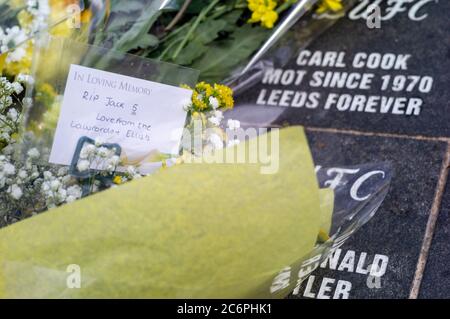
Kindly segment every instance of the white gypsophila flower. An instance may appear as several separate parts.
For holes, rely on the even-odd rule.
[[[18,26],[13,26],[15,27],[5,29],[4,36],[3,35],[1,47],[3,53],[10,50],[6,60],[7,63],[13,62],[17,62],[23,59],[26,54],[26,45],[22,45],[27,39],[27,35],[26,31],[22,29]],[[21,45],[20,48],[16,46]]]
[[[32,85],[33,85],[35,81],[34,80],[33,76],[26,74],[20,74],[16,76],[16,82],[21,83]]]
[[[95,140],[95,146],[98,147],[100,147],[103,143],[104,145],[104,141],[102,137],[96,137]]]
[[[89,169],[90,167],[90,162],[86,160],[83,160],[79,161],[77,165],[77,169],[81,172],[83,172]]]
[[[16,184],[13,184],[8,190],[8,192],[11,196],[13,198],[16,200],[19,200],[23,195],[22,189]]]
[[[12,164],[8,162],[7,164],[6,162],[3,168],[3,172],[4,172],[6,176],[10,176],[15,174],[16,170],[14,166],[13,164],[12,166]]]
[[[45,193],[50,192],[51,190],[50,182],[46,181],[47,182],[43,182],[41,186],[41,190]]]
[[[14,150],[14,146],[11,144],[9,144],[9,145],[4,148],[3,147],[2,153],[6,155],[10,155],[13,154]]]
[[[210,97],[209,98],[209,103],[213,109],[215,109],[219,108],[220,104],[217,98],[213,96],[212,96]]]
[[[184,111],[188,111],[192,104],[192,103],[191,99],[183,99],[180,103],[183,108]]]
[[[17,110],[13,108],[9,110],[8,111],[7,116],[11,121],[16,122],[18,119],[18,115],[19,117]]]
[[[220,126],[221,120],[220,118],[213,116],[209,118],[208,117],[208,121],[215,126]]]
[[[21,84],[17,82],[13,82],[12,85],[13,89],[16,94],[20,94],[22,93],[24,89],[22,85]]]
[[[50,187],[52,191],[56,191],[60,188],[61,184],[61,182],[57,179],[56,179],[52,181],[51,180]]]
[[[236,139],[232,140],[230,140],[227,145],[229,147],[233,147],[240,144],[240,140]]]
[[[117,166],[118,165],[120,161],[120,157],[116,155],[115,155],[111,157],[109,161],[110,165],[115,166]]]
[[[82,190],[80,186],[76,185],[74,185],[67,188],[67,195],[76,199],[81,198],[82,194]]]
[[[23,170],[20,170],[18,174],[17,175],[19,178],[23,180],[27,178],[28,176],[28,175],[27,171]]]
[[[99,147],[97,151],[97,155],[102,158],[106,158],[110,156],[111,152],[108,148],[104,147]]]
[[[224,117],[223,112],[217,110],[213,112],[213,115],[218,118],[222,121]]]
[[[58,202],[61,203],[65,201],[66,201],[67,195],[67,191],[63,188],[59,188],[56,194],[57,196]]]
[[[57,172],[57,176],[61,177],[65,177],[68,173],[69,172],[69,168],[67,167],[60,167]]]
[[[37,148],[33,148],[31,149],[27,152],[27,156],[31,159],[35,159],[39,158],[40,154],[39,150]]]
[[[12,96],[7,96],[5,95],[1,97],[0,100],[1,107],[4,109],[12,105],[13,101],[11,97]]]
[[[53,178],[53,174],[49,171],[44,171],[43,174],[45,180],[51,180]]]
[[[33,101],[32,98],[26,98],[22,99],[22,105],[27,108],[29,108],[33,105]]]
[[[240,128],[240,121],[236,120],[229,119],[227,123],[227,127],[231,130],[236,130]]]
[[[95,154],[96,150],[96,146],[95,146],[91,144],[87,144],[86,146],[85,144],[80,152],[80,158],[83,159],[87,159],[91,157],[91,156]]]
[[[208,140],[212,145],[215,149],[219,149],[223,148],[223,141],[221,137],[217,134],[214,133],[209,136]]]
[[[127,169],[127,173],[132,176],[136,175],[137,173],[136,168],[133,166],[128,166]]]

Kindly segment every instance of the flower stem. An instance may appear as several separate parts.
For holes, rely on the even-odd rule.
[[[200,13],[192,26],[187,33],[183,40],[177,48],[174,53],[171,60],[175,60],[181,52],[193,34],[200,23],[206,16],[214,7],[221,0],[215,0],[210,3],[210,5],[200,12]]]
[[[276,9],[276,11],[279,15],[280,14],[291,7],[296,1],[297,0],[289,0],[285,2]]]

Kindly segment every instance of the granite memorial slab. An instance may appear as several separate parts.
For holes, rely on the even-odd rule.
[[[450,185],[449,183],[444,194],[441,209],[439,214],[435,231],[424,274],[419,295],[419,298],[450,298],[450,271],[449,267],[450,261]]]
[[[394,170],[394,175],[389,192],[381,207],[372,219],[358,231],[324,263],[301,285],[300,289],[289,297],[294,298],[408,298],[417,264],[429,214],[432,205],[444,154],[447,146],[446,142],[425,141],[406,138],[392,138],[347,134],[320,132],[308,130],[308,136],[316,164],[322,167],[342,167],[364,163],[390,162]],[[371,276],[372,265],[377,265],[380,276]],[[354,172],[346,172],[343,174],[354,174]],[[330,178],[338,173],[334,171]]]
[[[450,1],[426,0],[397,0],[393,1],[377,0],[356,2],[356,6],[305,49],[295,53],[287,65],[268,67],[257,85],[237,97],[237,108],[227,116],[241,119],[249,125],[291,125],[298,124],[316,127],[434,137],[450,137],[449,89],[450,47]],[[379,12],[367,11],[369,3],[378,5]]]

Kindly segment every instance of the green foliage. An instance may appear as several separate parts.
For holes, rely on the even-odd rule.
[[[216,82],[221,80],[224,74],[228,74],[235,66],[249,58],[261,45],[266,38],[268,34],[267,30],[257,27],[253,27],[249,25],[245,25],[245,26],[238,28],[226,39],[220,41],[216,41],[210,45],[206,53],[202,58],[195,61],[190,67],[200,70],[203,79],[210,82]]]
[[[170,32],[164,32],[164,28],[175,18],[178,11],[162,10],[151,2],[139,0],[122,1],[112,0],[111,14],[105,18],[104,26],[96,31],[96,44],[106,42],[111,43],[114,50],[125,52],[141,49],[137,53],[148,57],[195,68],[201,71],[202,80],[218,81],[223,80],[238,64],[243,63],[258,49],[269,34],[269,31],[258,26],[252,26],[246,23],[248,17],[247,0],[193,0],[181,18]],[[178,0],[173,2],[171,8],[180,8],[184,1]]]

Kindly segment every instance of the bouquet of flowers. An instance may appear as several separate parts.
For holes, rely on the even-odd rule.
[[[222,82],[238,69],[242,70],[245,65],[267,40],[271,39],[266,45],[266,49],[284,35],[301,17],[312,14],[324,15],[328,13],[339,14],[351,5],[352,0],[236,0],[229,1],[215,0],[160,1],[150,0],[141,1],[135,0],[126,2],[113,0],[102,6],[89,40],[92,44],[106,46],[120,52],[131,52],[138,55],[186,66],[199,70],[201,74],[200,79],[209,82]],[[309,33],[307,41],[312,41],[321,31],[330,25],[322,20],[319,27],[312,23],[304,29]]]
[[[360,165],[357,170],[363,173],[377,169],[383,171],[383,179],[366,185],[369,196],[355,203],[348,199],[349,187],[358,180],[347,179],[327,190],[327,176],[316,173],[307,140],[301,128],[259,130],[252,136],[240,136],[240,122],[234,118],[224,121],[225,113],[234,107],[233,90],[244,92],[267,63],[280,58],[276,51],[276,43],[296,42],[296,47],[305,45],[332,24],[323,20],[311,20],[311,15],[341,14],[353,1],[335,0],[235,0],[231,1],[211,0],[161,1],[153,0],[70,2],[80,7],[79,27],[74,29],[62,22],[56,24],[47,22],[39,31],[47,30],[54,35],[37,37],[23,47],[21,38],[13,36],[13,27],[5,30],[17,43],[4,50],[5,76],[0,81],[0,229],[0,288],[0,297],[193,297],[265,297],[276,298],[286,296],[306,278],[316,266],[374,214],[387,192],[391,171],[387,164]],[[54,165],[48,160],[67,90],[69,68],[74,64],[174,86],[190,91],[191,98],[182,102],[187,116],[184,131],[178,135],[180,149],[170,153],[154,150],[144,156],[146,163],[157,163],[157,172],[148,176],[140,170],[143,159],[134,162],[122,153],[123,145],[92,136],[85,136],[79,140],[70,165]],[[16,69],[7,66],[27,59],[22,49],[34,51],[33,64],[27,63]],[[81,269],[84,277],[69,281],[66,273]],[[35,25],[41,19],[31,14],[29,25]],[[293,27],[302,25],[302,32],[292,36]],[[48,16],[59,10],[49,6]],[[85,101],[100,99],[94,94]],[[46,7],[39,2],[38,9],[44,11]],[[233,166],[225,161],[233,158]]]

